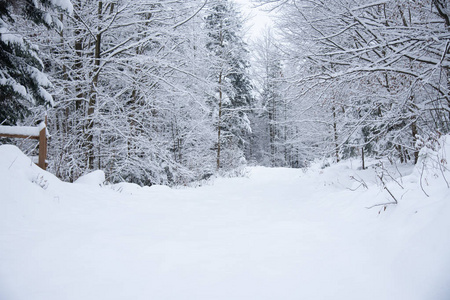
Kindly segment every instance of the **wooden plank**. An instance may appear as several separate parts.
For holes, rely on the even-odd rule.
[[[40,136],[32,136],[24,135],[8,134],[0,134],[0,137],[17,138],[32,139],[39,140],[40,138]]]
[[[17,137],[23,138],[32,137],[37,137],[39,136],[39,132],[42,126],[37,126],[33,127],[29,126],[7,126],[1,125],[0,128],[0,136]]]

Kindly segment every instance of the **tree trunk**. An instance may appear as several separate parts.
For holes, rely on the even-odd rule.
[[[337,129],[336,110],[335,106],[332,107],[332,108],[333,116],[333,125],[335,150],[336,162],[340,162],[339,153],[338,134]]]
[[[86,129],[87,137],[86,137],[88,149],[88,168],[92,170],[94,167],[95,154],[94,147],[94,132],[93,134],[95,108],[97,100],[97,89],[99,77],[99,70],[101,54],[101,26],[99,26],[97,36],[96,34],[94,57],[94,63],[93,76],[89,101],[87,115],[87,127]],[[99,22],[102,18],[103,2],[99,0],[98,9],[98,14]]]
[[[361,149],[362,166],[362,170],[365,170],[365,160],[364,145]]]
[[[80,73],[83,66],[82,59],[83,53],[82,55],[84,45],[83,43],[82,30],[77,28],[74,32],[75,37],[76,37],[74,46],[76,57],[73,67],[77,71],[75,76],[76,81],[81,81],[82,77]],[[83,95],[82,90],[80,84],[76,84],[75,88],[76,92],[76,97],[75,108],[77,112],[81,112],[83,101]],[[81,5],[80,1],[74,1],[74,6],[75,10],[81,11]],[[79,15],[75,12],[74,17],[78,24],[82,24]]]
[[[417,135],[418,133],[416,121],[414,121],[411,125],[411,126],[412,133],[414,148],[417,140]],[[414,158],[414,163],[415,165],[418,161],[419,155],[419,151],[416,149],[415,149],[413,154]]]
[[[219,170],[221,165],[220,164],[221,144],[221,127],[222,107],[222,96],[223,98],[221,83],[222,85],[222,72],[220,72],[219,77],[219,102],[218,121],[218,125],[217,146],[217,170]]]

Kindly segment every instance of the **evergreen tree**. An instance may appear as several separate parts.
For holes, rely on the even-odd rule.
[[[251,129],[247,113],[252,101],[252,86],[248,74],[249,63],[246,58],[247,54],[246,46],[241,37],[242,24],[238,14],[232,3],[225,0],[216,0],[211,3],[210,11],[205,20],[209,39],[206,45],[211,54],[212,74],[217,86],[216,94],[212,97],[211,102],[217,135],[216,152],[217,150],[216,165],[217,169],[224,167],[231,168],[237,166],[239,159],[243,154]]]
[[[28,0],[10,1],[1,0],[0,3],[0,123],[4,124],[13,125],[23,118],[31,105],[53,104],[53,100],[50,94],[45,90],[51,85],[43,71],[44,65],[38,55],[38,48],[27,40],[27,39],[15,30],[15,23],[24,18],[30,20],[36,24],[40,24],[44,25],[48,28],[57,27],[61,27],[61,23],[50,14],[57,9],[63,9],[70,13],[72,10],[72,6],[69,1],[51,1],[47,0],[33,1]]]

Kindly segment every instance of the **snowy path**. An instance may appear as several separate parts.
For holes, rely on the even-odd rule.
[[[78,184],[66,184],[50,178],[47,190],[31,182],[22,182],[13,176],[0,178],[8,199],[1,197],[0,228],[0,299],[10,300],[93,299],[348,299],[428,299],[444,300],[450,295],[449,280],[450,260],[446,255],[450,249],[448,225],[450,207],[441,200],[423,206],[423,215],[433,216],[433,220],[405,207],[401,212],[395,206],[378,215],[379,209],[366,210],[367,201],[358,198],[362,195],[331,184],[333,177],[307,176],[299,170],[254,168],[248,178],[217,179],[214,184],[200,188],[175,190],[162,187],[138,189],[126,184],[121,191]]]

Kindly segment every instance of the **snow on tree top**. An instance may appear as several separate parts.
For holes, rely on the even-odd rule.
[[[51,0],[52,3],[57,6],[66,11],[71,15],[73,14],[73,6],[70,0]]]

